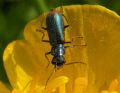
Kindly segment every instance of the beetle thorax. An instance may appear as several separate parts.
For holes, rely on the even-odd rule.
[[[53,46],[51,52],[52,50],[52,55],[57,56],[63,56],[65,53],[64,45],[62,44],[58,44],[55,46]]]

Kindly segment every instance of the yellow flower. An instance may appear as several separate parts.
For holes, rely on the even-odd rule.
[[[9,79],[12,86],[16,89],[21,93],[52,93],[54,90],[54,93],[99,93],[103,90],[107,89],[110,83],[120,72],[119,65],[120,67],[120,57],[119,59],[120,51],[120,38],[119,40],[120,34],[120,17],[116,13],[101,6],[97,5],[73,5],[69,6],[64,6],[64,10],[63,12],[67,20],[63,17],[65,25],[69,24],[69,27],[65,31],[65,41],[71,41],[72,39],[71,47],[67,48],[65,55],[66,63],[73,62],[83,62],[87,65],[80,64],[65,65],[54,73],[49,80],[48,79],[53,70],[53,66],[51,63],[47,69],[46,67],[48,62],[45,57],[45,53],[50,51],[51,47],[49,43],[46,43],[41,41],[43,33],[35,31],[38,29],[43,31],[45,35],[43,40],[48,40],[47,31],[41,29],[41,27],[46,27],[45,21],[47,12],[44,14],[32,21],[26,26],[24,33],[25,40],[17,40],[9,44],[5,50],[3,58],[4,60],[4,65]],[[48,57],[50,61],[53,56],[49,55]],[[72,46],[72,45],[81,44],[78,46]],[[85,44],[88,46],[80,46]],[[46,83],[47,79],[48,80],[47,86]],[[79,36],[84,38],[78,38]],[[57,10],[59,11],[59,7]],[[46,91],[45,89],[46,86]]]

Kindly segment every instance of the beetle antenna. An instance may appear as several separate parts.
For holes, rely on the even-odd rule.
[[[56,71],[56,67],[54,67],[53,71],[52,71],[47,80],[45,86],[45,92],[47,87],[48,82],[52,76],[55,72]]]

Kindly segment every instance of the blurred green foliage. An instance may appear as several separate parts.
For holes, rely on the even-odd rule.
[[[54,8],[61,5],[61,2],[63,5],[78,4],[97,4],[102,5],[110,9],[116,11],[119,15],[120,13],[120,0],[0,0],[0,80],[7,84],[8,86],[9,82],[7,78],[7,75],[5,74],[5,70],[4,70],[2,58],[3,52],[8,43],[9,43],[14,40],[19,39],[23,37],[22,34],[25,26],[28,22],[29,21],[38,16],[42,13],[46,11],[49,11],[49,9]]]

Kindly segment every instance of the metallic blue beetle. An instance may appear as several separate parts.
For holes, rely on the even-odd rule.
[[[46,82],[45,89],[46,91],[46,87],[49,80],[52,75],[56,69],[56,68],[64,65],[65,64],[65,60],[64,56],[65,52],[65,48],[67,48],[68,46],[65,47],[64,44],[67,43],[72,43],[70,42],[65,42],[65,40],[64,29],[68,27],[69,25],[64,26],[63,18],[62,18],[63,16],[66,17],[54,9],[52,9],[49,13],[46,18],[46,24],[47,28],[42,27],[42,29],[47,30],[48,35],[49,39],[49,41],[45,40],[43,40],[44,36],[44,32],[43,32],[39,30],[36,30],[42,32],[43,34],[42,40],[43,42],[47,42],[50,43],[50,44],[52,47],[50,52],[45,53],[45,56],[49,63],[51,62],[54,66],[55,69],[54,69]],[[51,61],[48,60],[50,59],[46,56],[50,54],[53,55],[52,63]],[[62,5],[61,8],[62,10]],[[48,63],[48,65],[47,68],[49,65]]]
[[[46,24],[47,28],[42,27],[42,29],[47,30],[48,35],[49,39],[49,41],[43,40],[44,36],[44,33],[42,31],[38,30],[39,31],[43,33],[42,41],[45,42],[51,43],[50,44],[52,47],[50,52],[45,53],[45,56],[46,58],[49,62],[50,64],[50,62],[47,56],[48,55],[50,54],[53,55],[53,58],[51,63],[53,64],[55,69],[53,71],[46,82],[45,89],[46,89],[47,84],[50,78],[54,72],[56,68],[56,67],[60,67],[64,65],[65,63],[65,57],[64,59],[65,52],[65,48],[70,47],[68,46],[64,46],[65,43],[72,43],[70,42],[65,42],[65,36],[64,32],[65,28],[66,28],[70,25],[64,25],[63,18],[62,19],[63,15],[65,18],[65,16],[58,12],[54,9],[52,9],[49,13],[46,18]],[[80,62],[75,62],[73,63],[74,62],[66,64],[67,65],[76,63],[80,63],[84,64],[86,63]],[[82,37],[76,37],[79,38],[84,38]],[[83,45],[81,46],[85,46],[87,45]],[[72,45],[75,46],[77,45]]]
[[[61,14],[54,9],[52,9],[49,13],[46,18],[46,23],[47,27],[46,29],[48,33],[49,39],[50,45],[51,43],[52,48],[50,52],[46,53],[46,55],[50,54],[53,55],[52,63],[55,67],[58,66],[62,66],[65,62],[64,56],[65,52],[64,42],[65,43],[66,43],[65,40],[64,34],[64,30],[67,26],[68,27],[68,25],[66,26],[64,26],[62,15],[63,14]],[[66,42],[69,43],[71,42]]]
[[[53,55],[53,58],[51,63],[56,67],[54,68],[59,67],[65,64],[65,57],[64,59],[65,52],[65,48],[70,47],[68,46],[64,46],[65,43],[72,43],[70,42],[65,42],[65,36],[64,32],[65,28],[69,27],[69,25],[64,25],[63,18],[62,18],[63,16],[66,17],[54,9],[52,9],[49,13],[46,18],[46,24],[47,28],[42,27],[42,29],[47,30],[48,35],[49,39],[49,41],[43,40],[44,36],[44,34],[42,31],[43,35],[42,40],[43,42],[47,42],[51,44],[52,47],[50,52],[45,53],[45,56],[46,58],[49,62],[50,64],[50,62],[47,56],[48,55],[50,54]],[[65,65],[76,63],[79,63],[86,64],[82,62],[71,62],[73,63],[69,63]],[[83,45],[77,44],[79,45],[74,45],[72,46],[76,46],[80,45],[78,46],[85,46],[87,45]],[[82,38],[84,37],[78,36],[75,38]],[[39,30],[38,30],[38,31],[42,32]]]

